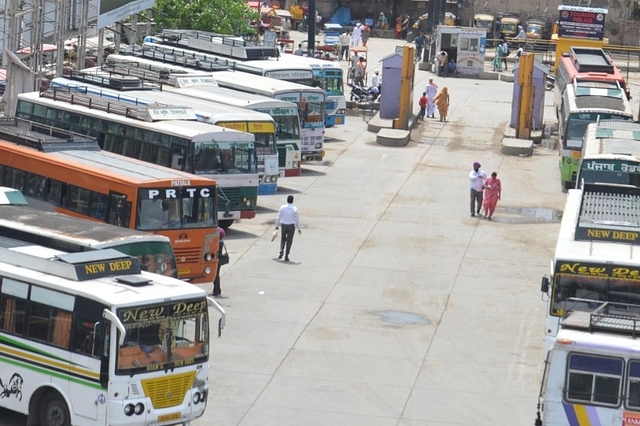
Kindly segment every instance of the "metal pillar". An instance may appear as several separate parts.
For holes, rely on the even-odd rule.
[[[516,131],[516,138],[521,139],[529,139],[531,135],[531,131],[533,119],[534,103],[535,90],[533,86],[533,78],[534,62],[535,56],[531,53],[523,53],[519,60],[519,76],[520,94],[518,116]]]

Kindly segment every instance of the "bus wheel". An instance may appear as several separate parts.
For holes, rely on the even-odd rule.
[[[234,222],[234,220],[220,220],[219,222],[219,226],[225,229],[229,228]]]
[[[70,416],[68,408],[62,397],[56,392],[49,392],[44,397],[40,406],[40,426],[70,426]]]

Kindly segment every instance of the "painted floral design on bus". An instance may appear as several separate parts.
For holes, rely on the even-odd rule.
[[[14,395],[17,399],[22,400],[22,386],[24,381],[22,377],[18,373],[14,373],[11,377],[7,385],[6,386],[0,377],[0,398],[8,398]]]

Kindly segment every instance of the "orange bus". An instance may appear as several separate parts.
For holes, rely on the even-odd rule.
[[[216,181],[100,150],[95,139],[57,133],[45,134],[46,128],[39,124],[5,118],[0,120],[0,185],[21,190],[33,207],[162,235],[169,238],[176,257],[179,278],[194,283],[212,283],[217,272],[219,235],[216,210]]]
[[[560,118],[560,107],[567,85],[571,85],[576,81],[607,82],[618,83],[621,89],[625,92],[627,99],[631,99],[630,90],[623,75],[620,71],[613,63],[609,55],[603,50],[598,48],[578,47],[572,47],[569,53],[560,57],[557,67],[554,94],[556,117]]]

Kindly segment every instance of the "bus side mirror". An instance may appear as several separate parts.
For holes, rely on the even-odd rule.
[[[541,282],[541,292],[544,293],[548,293],[549,287],[549,277],[547,276],[543,276]]]

